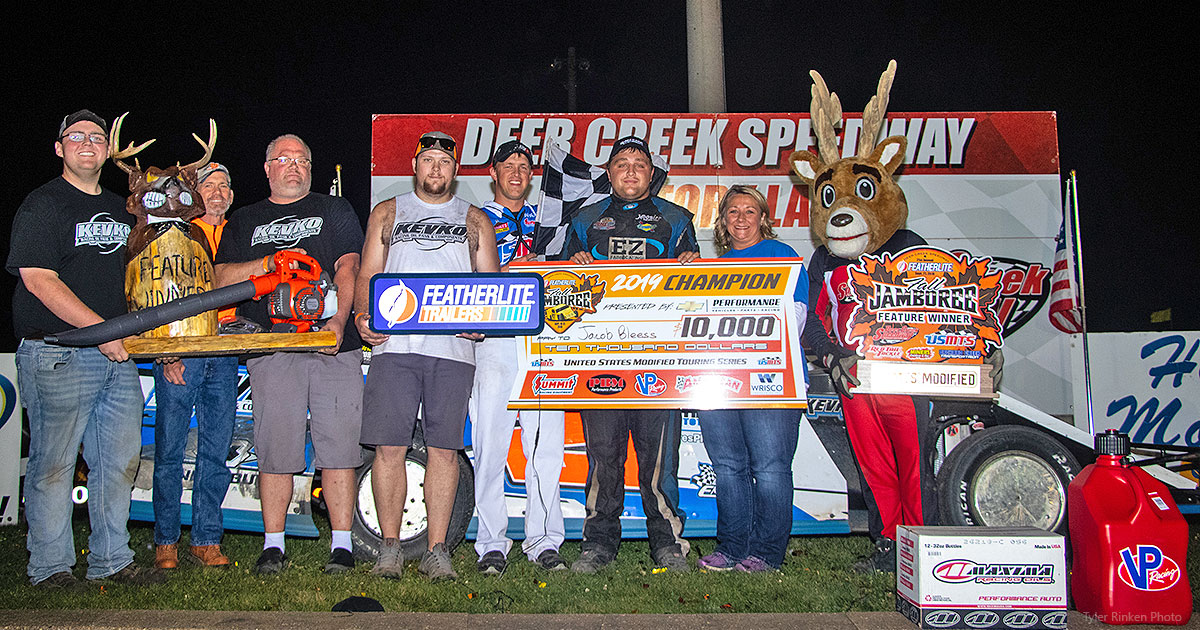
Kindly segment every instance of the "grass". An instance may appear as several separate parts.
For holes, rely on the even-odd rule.
[[[349,573],[333,576],[320,572],[328,556],[328,523],[317,517],[322,539],[288,539],[287,548],[292,565],[279,576],[260,577],[251,571],[263,540],[256,534],[226,533],[224,550],[238,564],[230,569],[203,569],[182,561],[167,584],[148,587],[91,584],[70,593],[31,588],[25,577],[25,526],[0,528],[0,608],[45,609],[154,609],[324,611],[348,596],[374,597],[389,611],[492,613],[738,613],[893,611],[894,578],[883,573],[864,577],[845,570],[855,558],[872,550],[867,536],[792,537],[782,572],[754,575],[694,571],[685,575],[653,572],[645,540],[625,541],[616,562],[599,575],[580,575],[569,572],[545,573],[526,561],[518,549],[511,553],[508,571],[500,578],[484,578],[474,568],[476,556],[468,540],[453,552],[453,564],[460,577],[457,582],[430,584],[410,565],[403,580],[386,580],[370,575],[368,565],[361,564]],[[131,522],[131,541],[141,565],[153,562],[152,526]],[[1193,525],[1187,564],[1194,595],[1200,590],[1200,530]],[[693,539],[691,561],[715,548],[714,539]],[[86,515],[76,514],[76,544],[86,542]],[[578,542],[568,542],[561,551],[568,562],[578,556]],[[83,574],[85,550],[76,569],[77,577]]]
[[[147,587],[90,584],[72,593],[31,588],[25,576],[25,526],[0,528],[0,608],[62,609],[161,609],[327,611],[347,596],[365,596],[379,600],[387,611],[494,613],[710,613],[733,612],[820,612],[892,610],[894,582],[890,575],[858,576],[844,570],[856,557],[872,549],[866,536],[793,537],[782,572],[754,576],[695,571],[685,575],[653,572],[645,540],[625,541],[616,562],[599,575],[540,571],[517,550],[510,554],[510,568],[499,578],[484,578],[473,568],[476,557],[469,540],[453,552],[453,564],[460,577],[455,583],[429,584],[410,564],[403,580],[386,580],[370,575],[368,564],[342,575],[325,575],[320,570],[328,556],[328,524],[316,517],[324,536],[319,540],[289,538],[286,549],[292,564],[279,576],[260,577],[251,570],[261,548],[261,534],[226,533],[225,552],[238,564],[226,570],[200,568],[183,561],[166,584]],[[131,522],[131,543],[141,564],[153,563],[152,526]],[[715,548],[714,539],[695,539],[690,561]],[[86,515],[76,514],[76,546],[86,543]],[[578,556],[578,542],[568,542],[561,551],[568,562]],[[76,568],[76,576],[83,576],[85,550]]]

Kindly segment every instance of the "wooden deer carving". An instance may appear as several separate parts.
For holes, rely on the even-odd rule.
[[[181,297],[212,290],[214,286],[212,255],[203,232],[189,220],[204,214],[203,198],[196,192],[197,169],[210,161],[217,136],[215,122],[210,119],[209,142],[205,142],[193,134],[205,151],[203,159],[185,166],[174,165],[164,169],[150,167],[143,171],[135,158],[133,167],[122,160],[137,154],[153,143],[153,139],[136,146],[132,142],[123,150],[115,150],[111,157],[116,164],[129,175],[130,195],[127,199],[127,211],[138,219],[127,242],[126,292],[128,307],[132,311],[162,304]],[[143,337],[207,336],[217,334],[217,311],[209,311],[144,332]],[[112,147],[119,149],[119,132],[126,113],[116,119],[110,134]]]
[[[818,142],[818,155],[806,150],[792,153],[789,159],[797,176],[810,187],[810,226],[818,240],[837,257],[854,260],[864,253],[876,250],[907,222],[908,210],[903,192],[893,178],[904,159],[907,144],[905,136],[890,136],[872,147],[872,143],[883,127],[889,95],[897,63],[893,59],[879,80],[877,91],[865,108],[857,156],[840,158],[835,129],[842,124],[842,109],[837,95],[829,91],[821,75],[814,70],[809,72],[813,80],[811,110],[811,123]]]

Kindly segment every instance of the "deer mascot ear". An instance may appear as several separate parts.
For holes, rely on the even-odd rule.
[[[789,158],[793,170],[801,181],[807,185],[811,186],[817,175],[825,166],[818,157],[810,151],[803,150],[793,152]]]
[[[879,143],[874,149],[868,159],[878,163],[883,167],[888,176],[892,176],[904,161],[906,155],[907,139],[903,136],[890,136]]]

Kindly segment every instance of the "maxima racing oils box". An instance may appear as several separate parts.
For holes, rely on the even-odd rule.
[[[897,531],[897,610],[921,628],[954,629],[1066,629],[1068,596],[1064,538],[1060,535],[1030,527],[1011,528],[963,527],[901,527]]]

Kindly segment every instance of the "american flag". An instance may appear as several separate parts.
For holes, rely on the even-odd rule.
[[[1082,332],[1083,324],[1082,310],[1075,279],[1075,272],[1072,254],[1072,243],[1068,239],[1068,232],[1065,215],[1056,240],[1055,260],[1053,268],[1049,312],[1050,323],[1056,328],[1066,333],[1073,334]],[[1069,215],[1071,203],[1068,195],[1066,204]]]
[[[570,221],[581,208],[599,202],[610,194],[611,186],[605,169],[601,166],[593,166],[569,153],[569,149],[555,142],[547,148],[544,162],[534,241],[534,251],[544,253],[548,259],[555,259],[562,253]],[[650,187],[650,194],[655,196],[665,182],[669,166],[664,158],[656,155],[652,158],[654,169]]]

